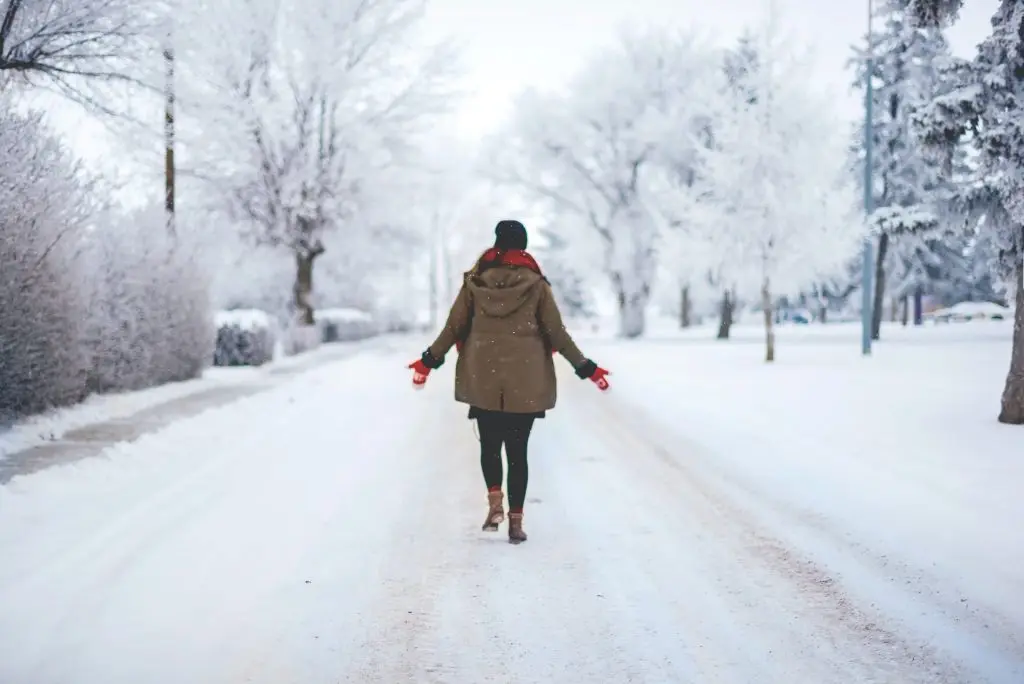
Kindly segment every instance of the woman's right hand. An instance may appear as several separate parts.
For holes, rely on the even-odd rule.
[[[607,378],[610,372],[598,366],[589,378],[601,391],[606,391],[611,388]]]

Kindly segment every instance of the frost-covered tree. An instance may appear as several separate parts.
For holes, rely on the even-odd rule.
[[[758,58],[732,77],[734,82],[721,99],[714,121],[714,145],[699,148],[701,170],[695,183],[690,210],[690,222],[703,228],[708,239],[730,262],[730,278],[736,282],[740,295],[757,296],[764,311],[767,361],[774,361],[773,306],[778,297],[798,294],[805,287],[844,267],[862,237],[862,223],[855,218],[856,192],[848,176],[844,138],[835,134],[834,119],[827,102],[803,85],[807,80],[802,66],[785,52],[771,30],[767,30],[759,45]]]
[[[1024,8],[1024,4],[1015,0],[1002,0],[992,20],[993,32],[980,45],[974,60],[953,62],[946,70],[957,86],[953,91],[936,98],[918,117],[925,143],[946,155],[969,134],[979,152],[977,173],[973,181],[962,186],[959,199],[964,211],[978,226],[980,240],[991,245],[993,252],[993,273],[1008,286],[1016,307],[1011,363],[1002,399],[999,420],[1005,423],[1024,424],[1024,172]]]
[[[517,102],[511,129],[495,140],[492,171],[496,181],[510,183],[550,201],[553,210],[585,224],[602,246],[604,270],[618,303],[620,334],[626,337],[641,336],[657,266],[657,244],[660,226],[644,181],[671,129],[668,111],[677,111],[684,94],[694,94],[695,72],[704,73],[709,52],[694,40],[665,32],[627,35],[615,46],[592,59],[565,90],[557,94],[525,93]],[[685,130],[675,136],[689,144]]]
[[[875,269],[872,338],[879,339],[886,293],[895,298],[902,298],[907,288],[924,280],[927,266],[934,266],[937,258],[931,251],[942,247],[941,233],[950,226],[945,218],[952,180],[944,177],[941,161],[924,152],[912,121],[913,113],[919,105],[943,91],[942,65],[949,62],[950,51],[940,29],[919,28],[907,18],[903,0],[882,0],[876,7],[877,29],[867,38],[873,69],[873,169],[876,210],[870,222],[877,239]],[[869,54],[862,48],[855,48],[855,88],[864,89]]]
[[[210,181],[211,192],[227,199],[232,218],[247,225],[253,242],[283,249],[294,261],[293,305],[301,324],[313,325],[314,263],[325,253],[333,236],[343,236],[368,222],[355,220],[359,211],[368,204],[390,201],[385,193],[397,187],[392,175],[406,162],[416,139],[449,104],[446,86],[451,54],[442,50],[418,51],[415,31],[423,11],[423,0],[228,0],[211,4],[192,2],[190,23],[196,27],[181,67],[189,87],[181,106],[195,133],[182,141],[189,163]]]

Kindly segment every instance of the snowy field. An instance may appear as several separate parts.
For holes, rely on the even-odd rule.
[[[1024,458],[1024,432],[995,422],[1009,352],[1009,325],[971,324],[887,330],[872,359],[861,359],[855,325],[781,329],[776,366],[763,365],[760,330],[738,326],[730,343],[708,341],[709,331],[657,331],[650,340],[631,343],[579,336],[584,351],[612,370],[613,391],[605,396],[565,372],[557,409],[535,429],[525,524],[531,541],[516,548],[478,530],[486,506],[472,425],[451,398],[452,363],[437,372],[424,392],[413,393],[406,365],[423,347],[415,338],[401,354],[384,347],[300,374],[271,389],[177,423],[98,458],[16,479],[0,489],[0,683],[9,684],[436,682],[554,683],[639,682],[826,684],[1024,682]]]

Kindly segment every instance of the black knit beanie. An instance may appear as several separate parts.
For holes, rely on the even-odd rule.
[[[514,220],[504,220],[499,221],[495,229],[495,240],[494,247],[498,249],[507,250],[525,250],[527,247],[527,234],[525,226],[521,222]]]

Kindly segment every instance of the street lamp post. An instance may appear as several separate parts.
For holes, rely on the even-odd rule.
[[[865,142],[864,195],[865,220],[869,221],[874,208],[873,199],[873,175],[872,171],[873,157],[873,85],[872,81],[874,60],[872,32],[873,26],[873,1],[868,0],[868,25],[865,96]],[[865,237],[863,245],[863,257],[861,285],[862,295],[862,354],[866,356],[871,355],[873,311],[873,288],[872,284],[873,252],[872,238],[870,234]]]

